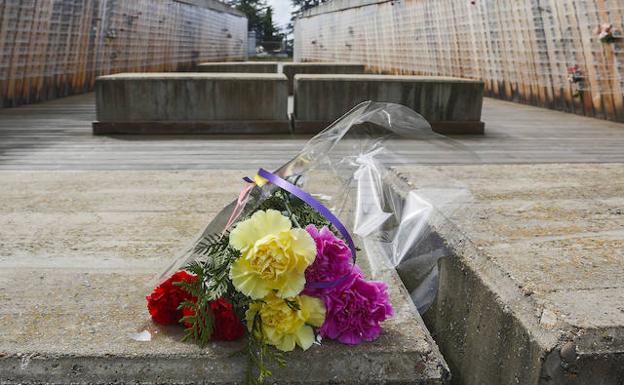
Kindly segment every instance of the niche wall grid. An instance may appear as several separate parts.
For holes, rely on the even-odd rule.
[[[624,122],[624,39],[617,37],[624,28],[624,0],[517,0],[511,1],[475,0],[473,5],[470,0],[366,0],[362,1],[334,0],[306,12],[295,24],[295,61],[332,61],[362,63],[377,73],[434,75],[464,77],[485,80],[487,95],[580,114]],[[618,32],[614,43],[602,43],[594,29],[603,23],[611,23]]]
[[[9,107],[92,90],[96,76],[121,72],[145,72],[185,70],[202,61],[239,60],[245,58],[247,39],[247,19],[241,14],[213,0],[187,0],[183,2],[172,0],[0,0],[0,106]]]

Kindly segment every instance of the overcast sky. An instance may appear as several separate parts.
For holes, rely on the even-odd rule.
[[[267,4],[273,7],[274,11],[274,21],[277,25],[281,27],[285,27],[290,21],[292,8],[291,10],[291,0],[268,0]]]

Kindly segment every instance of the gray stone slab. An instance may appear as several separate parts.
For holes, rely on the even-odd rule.
[[[449,179],[471,190],[474,202],[451,215],[452,226],[441,228],[439,232],[449,248],[450,257],[442,260],[440,290],[433,306],[424,317],[451,368],[455,385],[475,385],[523,384],[528,385],[620,385],[624,377],[624,164],[582,165],[561,164],[556,165],[401,167],[400,171],[417,186],[425,186]]]
[[[289,94],[294,94],[294,77],[299,74],[360,74],[365,73],[366,69],[365,65],[354,63],[346,63],[306,62],[304,63],[284,63],[282,67],[282,71],[288,78],[288,86]]]
[[[222,73],[278,73],[278,62],[208,62],[206,63],[200,63],[197,67],[198,72]]]
[[[94,133],[99,134],[122,133],[163,134],[170,128],[170,133],[203,133],[222,132],[233,126],[230,122],[237,122],[244,132],[253,132],[256,126],[260,132],[265,132],[267,127],[275,125],[277,132],[288,131],[287,110],[288,106],[287,83],[286,77],[282,74],[194,73],[130,73],[98,77],[95,85],[97,121],[94,125]]]
[[[320,130],[361,102],[369,100],[380,102],[391,102],[405,105],[415,110],[425,117],[436,131],[445,134],[483,134],[484,123],[480,121],[483,101],[483,82],[474,80],[442,77],[400,76],[376,75],[295,75],[295,94],[294,109],[295,131],[307,132]]]
[[[169,263],[172,255],[186,246],[220,208],[238,195],[241,176],[251,175],[252,170],[235,171],[167,172],[0,172],[0,229],[0,383],[13,383],[197,383],[230,384],[243,382],[245,362],[230,355],[241,348],[241,343],[213,343],[203,350],[190,343],[182,343],[180,328],[157,328],[149,322],[144,296],[150,289],[149,280]],[[384,324],[384,331],[376,342],[349,348],[326,340],[304,353],[288,354],[289,368],[275,371],[275,384],[448,384],[448,369],[397,275],[392,272],[375,278],[389,282],[396,316]],[[146,329],[152,332],[152,341],[139,343],[128,335]],[[360,265],[368,271],[367,257],[361,253]]]

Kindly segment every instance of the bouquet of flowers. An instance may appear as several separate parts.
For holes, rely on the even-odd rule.
[[[356,263],[359,252],[349,227],[364,245],[368,241],[387,242],[394,237],[401,246],[410,248],[423,239],[426,229],[422,226],[413,227],[431,215],[430,205],[422,199],[406,213],[399,207],[384,202],[384,180],[389,172],[383,161],[384,148],[378,132],[383,131],[429,140],[436,138],[429,125],[421,116],[403,106],[386,103],[365,102],[359,105],[310,141],[299,155],[273,173],[260,169],[254,178],[244,178],[245,184],[238,198],[217,215],[197,239],[159,278],[159,283],[147,298],[149,312],[154,322],[161,324],[181,324],[185,329],[185,339],[203,346],[212,340],[228,341],[246,338],[244,353],[248,358],[247,383],[261,383],[271,375],[271,366],[286,364],[284,353],[298,348],[306,350],[324,338],[352,345],[374,340],[380,335],[382,322],[393,315],[386,283],[368,280]],[[376,261],[377,268],[396,267],[404,252],[385,249],[390,253],[385,261]],[[339,217],[347,218],[352,222],[348,227]]]
[[[582,71],[578,65],[567,67],[568,81],[572,86],[573,90],[573,97],[579,97],[582,95],[581,92],[584,77]]]
[[[598,38],[602,43],[613,43],[617,41],[617,38],[615,34],[616,31],[612,24],[607,23],[603,23],[597,27],[594,31]]]

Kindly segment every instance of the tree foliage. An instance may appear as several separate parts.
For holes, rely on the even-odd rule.
[[[293,15],[294,17],[298,17],[302,12],[308,9],[312,8],[328,1],[330,0],[291,0],[292,5],[294,9]]]
[[[266,9],[262,18],[262,41],[277,41],[282,39],[282,34],[279,32],[279,28],[274,24],[273,19],[273,8],[269,6]]]
[[[265,0],[228,0],[227,4],[244,13],[248,19],[248,29],[251,31],[255,31],[258,39],[264,41],[277,41],[282,39],[283,35],[273,21],[273,8],[267,5]]]
[[[303,12],[309,9],[332,0],[290,0],[293,8],[291,20],[286,29],[288,35],[292,35],[294,31],[294,23],[295,19],[301,16]]]
[[[227,4],[240,11],[244,13],[248,19],[248,30],[255,31],[257,35],[262,36],[262,21],[263,11],[266,6],[265,0],[228,0]]]

